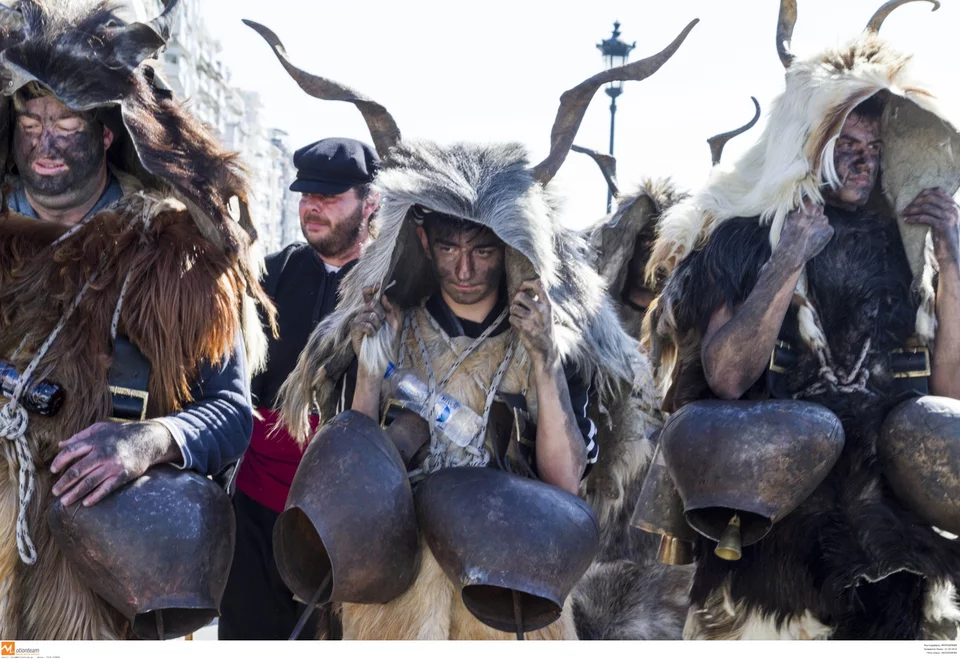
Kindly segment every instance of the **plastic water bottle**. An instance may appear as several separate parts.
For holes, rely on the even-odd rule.
[[[482,419],[470,408],[462,404],[451,396],[439,391],[432,410],[426,409],[429,395],[428,387],[411,369],[399,368],[390,362],[384,377],[395,399],[405,408],[415,412],[423,418],[428,420],[432,417],[436,427],[448,440],[461,447],[468,446],[482,428]]]

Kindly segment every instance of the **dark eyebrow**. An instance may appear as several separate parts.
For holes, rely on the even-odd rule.
[[[495,242],[487,242],[478,244],[473,246],[473,249],[488,249],[495,248],[499,246],[499,242],[493,241]]]

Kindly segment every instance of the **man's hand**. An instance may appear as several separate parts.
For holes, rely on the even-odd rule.
[[[176,460],[180,457],[180,451],[169,431],[160,423],[149,421],[123,424],[109,422],[97,423],[59,444],[61,450],[51,465],[51,473],[64,473],[52,489],[54,496],[62,496],[61,501],[64,506],[69,506],[82,499],[84,507],[95,505],[108,494],[141,476],[153,465]]]
[[[361,352],[361,347],[364,337],[375,337],[386,319],[391,332],[391,343],[394,343],[399,333],[400,325],[400,315],[385,296],[380,296],[379,300],[375,299],[380,287],[380,285],[364,288],[362,292],[364,301],[363,307],[350,324],[350,335],[355,354],[359,356]]]
[[[822,205],[818,205],[805,200],[799,208],[789,213],[785,219],[780,241],[777,249],[789,258],[797,267],[801,267],[822,251],[834,234],[834,230],[824,213]]]
[[[939,187],[922,190],[916,197],[901,213],[905,223],[928,225],[931,229],[936,258],[941,269],[951,265],[956,266],[960,260],[960,231],[958,231],[958,206],[950,196]]]
[[[542,368],[552,366],[557,359],[551,303],[540,279],[523,281],[514,297],[510,309],[510,321],[535,366]]]

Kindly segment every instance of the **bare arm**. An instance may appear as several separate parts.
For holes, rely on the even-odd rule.
[[[929,189],[921,192],[917,197],[903,212],[904,221],[911,224],[923,224],[931,227],[936,258],[939,266],[939,276],[936,312],[938,324],[935,349],[931,367],[930,390],[932,394],[960,399],[960,248],[958,232],[958,209],[953,200],[941,189]]]
[[[714,311],[701,344],[701,358],[706,379],[713,392],[721,398],[731,400],[740,398],[762,375],[766,368],[798,280],[806,262],[822,250],[833,235],[833,231],[820,207],[805,206],[787,216],[779,244],[761,270],[756,285],[742,305],[734,311],[724,306]]]
[[[537,469],[543,481],[575,494],[585,470],[587,457],[586,447],[572,408],[567,381],[555,346],[551,303],[539,279],[523,282],[515,296],[510,309],[510,319],[531,359],[537,391],[538,418],[537,422],[536,453]]]

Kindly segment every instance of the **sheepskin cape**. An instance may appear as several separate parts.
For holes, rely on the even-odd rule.
[[[307,417],[315,399],[322,413],[330,414],[332,388],[354,356],[349,334],[350,322],[362,307],[362,288],[395,283],[385,294],[399,310],[417,306],[437,290],[437,280],[420,243],[410,210],[416,204],[473,222],[491,229],[506,245],[506,272],[508,295],[512,296],[524,280],[540,277],[553,304],[556,336],[561,357],[577,365],[585,380],[593,383],[598,391],[609,393],[633,386],[639,355],[636,344],[622,329],[601,278],[590,268],[586,243],[578,234],[560,225],[556,203],[532,177],[524,147],[512,144],[494,145],[457,144],[446,148],[427,142],[398,144],[390,153],[373,185],[382,198],[374,227],[375,238],[365,247],[359,262],[343,280],[338,308],[316,328],[283,390],[284,413],[293,430],[304,442],[309,428]]]
[[[863,100],[879,94],[886,102],[881,131],[885,144],[881,167],[881,195],[875,195],[876,208],[892,216],[903,210],[922,189],[939,186],[952,195],[960,186],[960,137],[957,117],[948,117],[937,105],[933,92],[913,76],[910,56],[897,52],[874,34],[867,33],[842,48],[829,50],[807,60],[795,60],[787,70],[785,92],[772,103],[767,127],[758,141],[733,167],[716,166],[706,187],[665,213],[648,269],[648,277],[667,277],[681,260],[708,241],[713,230],[728,218],[757,217],[770,227],[770,244],[777,244],[785,217],[805,199],[822,203],[822,181],[837,183],[833,162],[834,143],[849,113]],[[916,322],[917,336],[928,343],[934,339],[935,327],[932,253],[926,228],[909,226],[900,221],[900,230],[921,303]],[[680,337],[670,309],[686,292],[680,282],[671,282],[660,300],[656,315],[657,333],[651,350],[666,389],[676,375],[678,343],[684,353],[699,353],[699,337]],[[801,278],[794,301],[799,301],[801,335],[806,343],[818,353],[828,350],[813,306],[806,297],[806,278]]]
[[[107,639],[127,636],[127,622],[79,578],[51,536],[46,520],[54,478],[48,468],[62,441],[95,423],[107,420],[112,411],[107,378],[113,360],[112,323],[151,361],[148,417],[172,414],[192,402],[190,390],[201,363],[223,364],[242,329],[254,364],[265,340],[253,303],[256,298],[272,311],[258,283],[253,227],[243,209],[248,187],[240,164],[162,86],[140,55],[156,53],[165,27],[123,24],[109,3],[96,0],[22,0],[15,9],[0,7],[0,169],[12,184],[13,164],[7,147],[13,121],[12,94],[32,81],[50,90],[60,101],[77,110],[93,110],[117,134],[107,160],[124,193],[121,200],[66,232],[41,221],[15,216],[4,206],[0,215],[0,357],[23,371],[62,319],[64,326],[41,360],[34,380],[49,379],[65,389],[65,404],[55,418],[31,416],[26,438],[37,470],[35,489],[28,511],[28,526],[38,553],[35,565],[21,563],[15,538],[18,504],[18,457],[11,442],[4,442],[0,486],[0,523],[5,539],[0,545],[0,637],[12,639]]]

